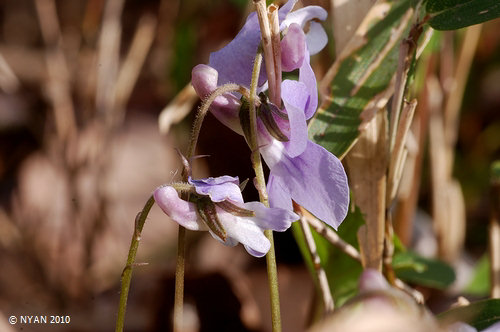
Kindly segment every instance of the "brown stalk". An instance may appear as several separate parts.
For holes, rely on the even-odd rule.
[[[116,103],[114,120],[115,126],[123,121],[125,106],[129,99],[147,55],[150,49],[155,36],[155,31],[157,23],[154,16],[146,14],[139,21],[138,26],[128,53],[121,67],[116,81],[115,92]]]
[[[331,15],[336,56],[338,56],[347,44],[366,15],[376,1],[377,0],[361,0],[355,1],[335,0],[331,0]]]
[[[365,223],[358,231],[358,238],[360,245],[361,260],[364,268],[372,268],[381,271],[384,240],[386,197],[387,142],[387,128],[386,112],[381,111],[368,123],[364,132],[359,136],[358,141],[346,157],[351,188],[355,202],[365,216]]]
[[[179,122],[187,116],[191,111],[198,99],[198,97],[194,89],[189,82],[174,98],[161,112],[159,116],[159,127],[160,133],[164,134],[168,133],[171,126]]]
[[[306,210],[300,207],[298,214],[307,221],[307,222],[316,232],[320,234],[333,245],[355,260],[361,262],[361,256],[358,250],[354,247],[348,243],[343,240],[338,234],[326,225],[326,224],[315,217]]]
[[[500,298],[500,178],[496,175],[493,174],[492,177],[490,195],[490,202],[491,210],[490,214],[489,237],[490,270],[491,287],[490,292],[490,296],[493,298]]]
[[[10,94],[16,92],[19,86],[19,80],[14,72],[0,52],[0,88],[5,92]]]
[[[294,208],[295,212],[299,214],[300,218],[299,221],[305,240],[306,244],[311,255],[311,259],[313,263],[313,266],[316,272],[318,284],[322,299],[325,312],[326,315],[334,310],[334,302],[326,274],[321,264],[321,260],[317,250],[316,246],[310,227],[308,220],[311,218],[304,216],[309,213],[298,205],[294,203]]]
[[[65,57],[63,52],[61,32],[55,4],[54,0],[36,0],[35,3],[43,39],[46,47],[46,62],[48,74],[47,83],[49,97],[53,110],[57,133],[60,140],[63,141],[75,135],[77,130],[72,99],[71,98],[69,72]]]
[[[452,262],[461,252],[465,236],[465,204],[459,183],[452,176],[453,168],[454,152],[458,130],[459,113],[465,87],[480,34],[481,25],[467,28],[452,75],[444,73],[440,85],[431,82],[427,84],[434,84],[428,89],[435,94],[441,90],[439,86],[448,88],[449,93],[438,98],[445,99],[445,103],[440,102],[436,104],[431,103],[430,130],[430,146],[432,175],[433,215],[436,232],[438,237],[439,253],[442,258]],[[455,62],[442,56],[441,62]],[[454,52],[442,52],[450,57],[454,57]]]
[[[275,92],[271,92],[276,89],[277,84],[280,84],[280,82],[276,82],[275,66],[273,56],[272,34],[265,0],[254,0],[260,28],[262,41],[262,47],[267,76],[268,80],[269,90],[270,95]],[[275,98],[274,94],[272,99],[271,97],[271,101],[275,104]]]
[[[106,2],[103,17],[103,21],[99,38],[98,47],[98,52],[96,68],[97,73],[96,96],[96,107],[98,114],[106,115],[107,121],[111,121],[112,113],[116,105],[115,91],[115,87],[118,71],[121,31],[121,27],[120,18],[123,10],[124,0],[110,0]]]

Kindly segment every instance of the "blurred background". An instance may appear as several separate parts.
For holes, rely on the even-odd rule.
[[[155,187],[179,178],[180,162],[174,148],[185,149],[193,116],[199,101],[189,86],[191,67],[207,62],[209,53],[218,49],[235,36],[252,7],[251,0],[159,0],[137,1],[111,0],[0,0],[0,329],[19,330],[22,326],[9,326],[4,319],[11,315],[70,315],[71,323],[65,326],[24,325],[28,331],[108,331],[114,328],[119,295],[119,284],[134,227],[134,220]],[[496,20],[484,25],[473,58],[458,122],[452,172],[462,189],[464,206],[465,250],[472,263],[487,250],[489,164],[500,157],[500,21]],[[270,331],[270,321],[265,261],[249,257],[242,247],[226,248],[207,235],[190,232],[186,276],[186,331]],[[126,331],[169,331],[171,323],[177,228],[157,207],[153,208],[144,228],[137,262],[149,264],[135,267],[126,319]],[[276,234],[284,331],[303,331],[312,317],[312,305],[318,299],[291,234]],[[196,177],[227,175],[252,178],[248,150],[242,137],[235,135],[210,116],[203,126],[198,153],[211,155],[195,162],[194,173]],[[426,65],[446,79],[446,66],[439,64],[436,54],[444,53],[454,59],[463,42],[463,31],[439,35]],[[425,155],[420,162],[422,169],[416,194],[419,213],[428,217],[432,213],[430,164]],[[335,59],[335,46],[334,42],[312,60],[319,80]],[[317,4],[331,11],[335,1],[301,1],[300,5]],[[411,245],[412,225],[401,227]],[[325,26],[333,41],[332,20],[327,20]],[[256,199],[251,189],[246,198]]]

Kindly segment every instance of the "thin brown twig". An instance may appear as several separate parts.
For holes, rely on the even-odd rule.
[[[115,91],[116,105],[114,119],[114,124],[117,125],[123,121],[125,110],[125,106],[130,97],[130,96],[139,76],[140,71],[148,54],[154,39],[157,22],[156,18],[149,14],[145,14],[139,21],[138,26],[128,53],[119,71],[116,82]]]
[[[68,137],[72,137],[77,132],[73,103],[71,98],[69,72],[67,64],[62,48],[62,40],[58,17],[54,0],[36,0],[35,3],[43,39],[46,46],[46,61],[48,73],[48,93],[53,109],[57,133],[60,140],[65,141]]]
[[[124,0],[110,0],[106,2],[103,17],[103,21],[98,44],[98,52],[96,68],[97,72],[96,97],[96,111],[102,115],[106,114],[108,121],[111,120],[111,115],[115,105],[115,85],[118,72],[120,43],[121,39],[121,25],[120,18],[123,10]]]
[[[361,262],[361,256],[358,250],[354,247],[340,238],[338,234],[321,221],[302,208],[300,208],[300,214],[316,232],[320,234],[331,243],[342,251],[349,256],[354,259]]]
[[[325,313],[328,314],[334,310],[334,303],[332,295],[326,274],[321,264],[321,260],[317,250],[315,242],[310,229],[310,225],[303,212],[303,208],[298,205],[294,203],[294,211],[299,214],[300,218],[299,221],[308,249],[310,253],[313,264],[318,280],[318,285],[322,296]]]
[[[493,298],[500,298],[500,178],[498,174],[495,174],[495,168],[500,168],[500,161],[496,161],[492,166],[490,197],[490,203],[491,209],[490,216],[489,237],[490,273],[491,285],[490,296]]]

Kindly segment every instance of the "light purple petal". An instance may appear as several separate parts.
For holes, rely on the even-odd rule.
[[[365,269],[362,274],[359,280],[359,287],[360,293],[366,292],[379,291],[389,290],[391,287],[387,281],[382,274],[378,271],[374,269]]]
[[[155,201],[162,210],[171,218],[185,228],[196,231],[203,231],[209,228],[203,223],[198,221],[198,217],[193,203],[190,203],[179,198],[177,191],[172,187],[168,186],[164,186],[156,189],[153,193]]]
[[[456,322],[446,327],[446,331],[449,332],[477,332],[477,329],[463,322]]]
[[[500,322],[498,322],[481,331],[482,332],[496,332],[500,331]]]
[[[289,211],[293,210],[293,206],[291,196],[288,189],[282,181],[282,177],[277,177],[270,173],[267,186],[268,195],[270,206],[284,209]]]
[[[302,82],[307,88],[309,96],[309,100],[304,111],[306,119],[310,119],[316,111],[318,104],[318,96],[316,78],[311,66],[310,65],[310,57],[307,49],[304,61],[302,65],[299,69],[299,82]]]
[[[288,116],[289,133],[289,141],[284,143],[288,154],[291,158],[299,155],[303,152],[307,145],[308,138],[306,118],[304,112],[310,100],[307,88],[302,82],[288,80],[283,81],[281,86],[282,92],[281,96]]]
[[[239,134],[243,135],[239,119],[240,100],[232,94],[228,93],[221,96],[217,97],[211,105],[210,108],[211,113],[221,122],[228,127]],[[201,99],[205,99],[209,95],[217,88],[218,74],[217,70],[207,65],[199,64],[193,68],[191,82],[197,94]]]
[[[232,41],[219,51],[210,54],[209,61],[209,65],[214,68],[219,72],[219,76],[218,85],[222,85],[230,82],[246,86],[250,86],[253,62],[261,39],[258,19],[256,13],[252,12],[248,17],[245,24],[237,35]],[[265,71],[265,66],[262,66],[259,85],[263,84],[266,80]]]
[[[250,86],[253,63],[256,55],[259,44],[261,40],[260,29],[258,19],[256,13],[252,12],[248,17],[243,27],[234,39],[222,49],[211,54],[209,60],[209,65],[214,68],[219,72],[219,76],[218,85],[222,85],[229,82],[239,84],[246,86]],[[280,8],[278,13],[280,21],[284,19],[293,7],[297,0],[290,0],[285,5]],[[266,82],[267,78],[265,71],[265,66],[263,63],[259,79],[259,87]]]
[[[268,229],[281,232],[287,230],[291,225],[291,223],[299,219],[299,216],[290,210],[292,209],[272,208],[268,208],[263,204],[259,202],[248,202],[244,204],[245,209],[251,210],[255,212],[255,217],[249,218],[262,229]]]
[[[327,12],[322,8],[318,6],[309,6],[302,8],[288,14],[282,25],[289,26],[293,23],[300,25],[303,29],[307,22],[311,23],[310,26],[310,30],[306,34],[307,47],[312,55],[317,53],[326,45],[327,41],[326,34],[320,24],[315,22],[311,22],[310,21],[314,19],[324,21],[327,17]]]
[[[306,39],[307,47],[311,55],[313,55],[319,52],[327,45],[328,41],[328,37],[325,31],[320,23],[312,21],[310,22],[310,26],[309,30],[306,34]]]
[[[241,191],[238,185],[239,181],[238,177],[224,176],[214,178],[212,177],[201,179],[196,179],[194,180],[190,178],[188,180],[189,183],[195,186],[196,192],[201,195],[208,195],[213,202],[221,202],[227,200],[235,202],[243,202]]]
[[[264,234],[262,229],[250,218],[239,217],[231,214],[217,207],[218,216],[221,223],[226,230],[228,237],[231,241],[235,240],[243,244],[250,254],[256,257],[262,257],[270,250],[270,243]],[[252,250],[248,250],[249,247]]]
[[[289,13],[286,17],[282,23],[288,28],[293,22],[299,25],[303,28],[305,24],[314,19],[322,21],[326,20],[328,14],[325,9],[319,6],[308,6],[301,8]]]
[[[272,206],[277,202],[281,204],[287,203],[282,199],[287,194],[295,201],[311,212],[318,218],[337,229],[347,214],[349,203],[349,191],[346,174],[340,161],[334,155],[315,143],[308,141],[307,148],[299,157],[291,158],[284,153],[279,151],[279,144],[269,145],[261,149],[262,154],[271,171],[270,176],[274,177],[272,184],[269,188]],[[281,152],[281,159],[277,158]],[[281,192],[272,192],[276,190]]]
[[[306,48],[305,35],[302,29],[299,25],[294,23],[289,27],[288,31],[284,37],[281,42],[281,58],[282,70],[286,72],[290,72],[300,67],[304,61],[305,53]]]

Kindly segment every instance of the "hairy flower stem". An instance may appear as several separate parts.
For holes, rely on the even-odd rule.
[[[251,151],[251,160],[256,176],[256,186],[259,193],[260,201],[268,208],[269,204],[263,168],[258,145],[257,136],[257,126],[256,109],[255,105],[256,101],[256,94],[260,69],[262,62],[262,55],[259,51],[256,56],[254,63],[252,74],[252,78],[249,95],[250,113],[250,133],[248,141]],[[267,230],[264,232],[271,244],[270,249],[266,256],[267,269],[270,292],[272,327],[273,332],[281,332],[281,320],[279,295],[276,260],[274,246],[273,234],[271,230]]]
[[[122,332],[124,327],[124,323],[127,301],[131,282],[132,272],[132,268],[136,265],[135,260],[142,230],[147,217],[155,201],[152,195],[146,203],[142,211],[137,215],[135,223],[135,230],[132,238],[128,256],[127,263],[122,273],[121,284],[121,288],[117,318],[115,332]],[[182,325],[184,284],[185,256],[185,228],[179,225],[178,238],[178,250],[176,268],[175,297],[174,306],[174,331],[180,331]],[[214,90],[205,100],[199,110],[192,130],[190,143],[187,155],[188,160],[193,156],[197,143],[200,130],[205,116],[214,100],[219,96],[228,92],[236,91],[247,97],[249,96],[248,89],[236,84],[227,84]],[[190,187],[184,183],[174,184],[177,190],[185,192],[182,195],[189,195]],[[185,168],[183,171],[183,181],[187,182],[188,173]]]
[[[184,282],[185,260],[185,245],[186,229],[182,226],[179,225],[178,236],[178,245],[175,278],[174,314],[174,323],[173,321],[174,332],[178,332],[182,330],[183,314]],[[194,122],[187,154],[185,158],[189,161],[194,155],[200,131],[205,117],[209,110],[211,105],[217,97],[229,92],[238,92],[245,96],[249,96],[248,90],[244,87],[237,84],[226,84],[213,91],[203,102],[199,109]],[[183,181],[186,182],[188,179],[189,172],[186,166],[184,168],[182,174]],[[183,197],[187,199],[189,194],[183,194]]]
[[[135,264],[135,260],[140,240],[142,230],[148,214],[155,201],[152,195],[147,201],[143,209],[137,216],[135,222],[135,227],[133,236],[131,242],[128,256],[127,263],[122,273],[121,282],[121,287],[118,312],[115,330],[117,332],[122,332],[124,328],[124,323],[128,294],[131,282],[132,270]]]

